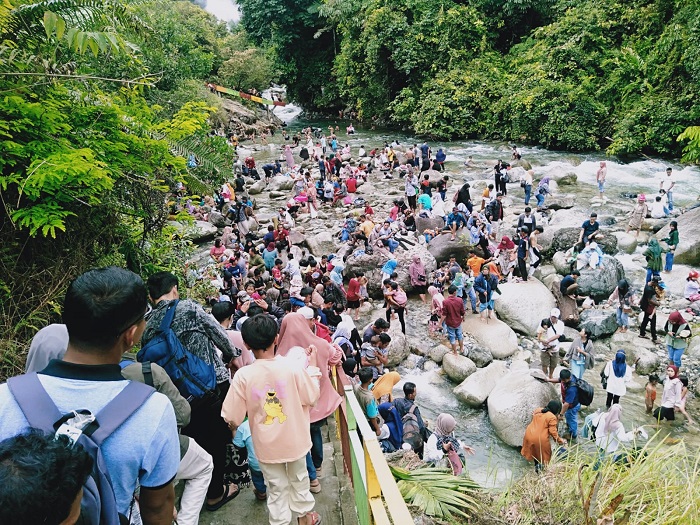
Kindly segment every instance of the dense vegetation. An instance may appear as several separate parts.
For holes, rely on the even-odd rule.
[[[243,87],[264,88],[272,78],[270,62],[261,51],[250,46],[244,33],[234,32],[190,2],[131,3],[121,0],[63,0],[29,3],[18,0],[0,0],[0,251],[0,379],[23,364],[16,354],[29,337],[58,313],[59,296],[69,280],[89,267],[110,263],[128,267],[145,276],[157,270],[180,268],[189,248],[186,242],[172,240],[172,230],[165,226],[168,217],[167,194],[181,181],[194,193],[218,183],[231,171],[231,154],[224,138],[210,136],[211,125],[220,115],[220,100],[205,89],[204,82],[210,79]],[[192,153],[200,160],[196,169],[187,168],[186,159]],[[253,56],[255,66],[238,71]]]
[[[677,136],[700,119],[700,3],[696,0],[581,0],[391,0],[317,0],[313,2],[270,0],[239,0],[243,10],[242,24],[257,44],[269,46],[294,97],[307,109],[355,109],[363,119],[376,119],[408,126],[420,134],[438,137],[492,137],[571,150],[605,149],[609,154],[646,153],[673,156],[682,152]]]

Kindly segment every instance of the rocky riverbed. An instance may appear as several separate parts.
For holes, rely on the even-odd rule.
[[[400,333],[398,322],[391,326],[390,364],[413,378],[420,378],[453,405],[455,398],[464,414],[486,413],[489,417],[471,420],[480,430],[464,426],[458,428],[469,442],[481,439],[497,452],[500,464],[518,464],[517,455],[503,452],[503,444],[518,447],[533,410],[558,395],[557,389],[534,378],[529,371],[539,368],[539,351],[535,339],[536,328],[557,302],[552,292],[568,269],[562,253],[574,243],[581,224],[595,208],[605,239],[600,243],[605,253],[601,269],[581,271],[581,293],[593,295],[599,300],[611,294],[620,278],[625,277],[641,296],[646,267],[642,253],[651,236],[665,237],[670,219],[646,221],[638,238],[625,233],[626,215],[634,205],[633,197],[611,195],[610,201],[591,201],[595,189],[579,180],[575,173],[549,168],[546,174],[552,178],[553,195],[548,198],[548,209],[536,219],[546,229],[539,242],[544,246],[545,260],[529,282],[501,284],[502,294],[495,299],[497,318],[486,324],[470,313],[464,322],[466,356],[452,356],[442,338],[428,336],[429,309],[416,297],[410,296],[407,312],[407,337]],[[625,425],[654,423],[644,413],[643,390],[648,374],[655,371],[662,376],[667,359],[665,347],[637,337],[639,319],[633,315],[629,333],[616,333],[615,314],[613,309],[601,304],[581,314],[581,321],[595,333],[596,367],[584,376],[596,389],[596,397],[589,411],[604,405],[605,393],[600,386],[598,372],[619,348],[625,349],[630,364],[639,358],[637,369],[622,406]],[[675,212],[681,236],[673,273],[662,275],[667,286],[666,296],[659,310],[657,325],[661,334],[669,312],[679,308],[691,323],[695,334],[684,357],[682,373],[688,375],[693,390],[700,393],[700,312],[690,310],[682,295],[688,270],[700,264],[700,208],[687,207],[684,213]],[[322,206],[315,220],[302,213],[290,238],[298,258],[309,253],[317,257],[331,253],[347,257],[346,271],[363,270],[370,279],[370,294],[377,294],[381,276],[379,270],[390,254],[379,248],[371,255],[354,251],[337,237],[346,216],[360,214],[361,208]],[[396,252],[401,285],[411,292],[406,273],[413,254],[419,254],[429,272],[453,253],[462,259],[470,248],[468,237],[462,232],[454,242],[445,233],[426,245],[422,236],[410,237],[415,246]],[[293,180],[277,175],[269,183],[247,180],[247,189],[254,201],[261,235],[289,196]],[[364,198],[373,206],[376,218],[387,217],[393,199],[404,196],[404,181],[398,177],[386,179],[374,172],[366,183],[360,185],[355,196]],[[476,169],[467,169],[453,161],[449,167],[448,203],[464,181],[470,181],[474,198],[494,179],[487,173],[488,161],[481,162]],[[509,185],[502,234],[514,235],[517,219],[524,209],[522,191],[517,183]],[[663,431],[697,444],[696,428],[678,421],[665,427]],[[358,329],[384,313],[380,302],[364,304]],[[240,152],[244,156],[251,152],[261,161],[278,156],[279,144]],[[563,355],[576,331],[567,327],[561,350]],[[430,399],[428,413],[434,417],[443,405]],[[694,399],[688,402],[688,410],[695,419],[699,413]],[[224,224],[207,225],[209,238]],[[319,177],[315,165],[303,166]],[[208,245],[198,260],[207,261]],[[436,181],[443,174],[430,172],[431,180]],[[493,434],[501,438],[494,448]]]

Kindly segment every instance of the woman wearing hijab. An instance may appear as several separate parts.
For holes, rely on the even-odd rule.
[[[287,165],[287,169],[291,170],[294,164],[294,161],[291,149],[289,145],[286,145],[285,148],[284,152]]]
[[[561,411],[562,405],[560,401],[556,400],[551,400],[545,408],[539,408],[534,411],[532,420],[526,429],[521,450],[522,456],[529,461],[534,460],[536,473],[540,471],[543,465],[548,464],[551,458],[552,452],[550,438],[561,445],[565,445],[567,441],[559,436],[557,428],[558,426],[558,416]]]
[[[688,341],[692,335],[690,327],[678,310],[671,313],[665,325],[665,342],[667,346],[669,361],[679,368],[681,367],[681,359],[684,352],[688,345]]]
[[[679,368],[674,365],[668,365],[666,370],[667,377],[664,383],[664,387],[662,396],[661,405],[653,413],[654,418],[659,422],[663,419],[670,421],[675,420],[675,410],[681,406],[682,394],[682,383],[678,376]]]
[[[455,196],[454,202],[455,206],[459,206],[459,204],[463,204],[468,210],[471,215],[473,207],[470,195],[470,183],[464,183]]]
[[[632,377],[632,367],[626,365],[626,353],[622,350],[618,350],[614,360],[608,361],[603,371],[603,375],[607,382],[606,390],[607,394],[606,407],[610,408],[612,404],[617,404],[622,396],[626,395],[626,384],[630,382]]]
[[[599,449],[601,458],[605,456],[612,455],[615,462],[625,458],[625,454],[616,454],[621,443],[631,442],[640,431],[635,429],[629,432],[625,432],[624,427],[620,419],[622,408],[620,404],[614,404],[606,413],[602,415],[598,423],[595,434],[596,438],[596,444]]]
[[[496,252],[497,254],[497,262],[500,272],[504,279],[509,279],[516,264],[516,247],[514,242],[507,236],[503,236],[500,243],[498,244]]]
[[[391,403],[393,399],[392,391],[394,387],[401,379],[401,378],[398,372],[392,371],[394,372],[388,372],[378,378],[373,387],[372,392],[378,404],[385,403]]]
[[[353,358],[348,358],[343,361],[342,366],[344,372],[350,382],[353,386],[359,384],[359,379],[357,375],[359,371],[359,367],[357,361]]]
[[[663,250],[657,240],[658,239],[652,237],[649,241],[647,249],[642,253],[647,262],[647,274],[645,283],[650,283],[652,276],[659,276],[663,266],[663,261],[662,256]]]
[[[413,255],[412,262],[409,266],[410,283],[418,294],[422,302],[426,303],[427,277],[425,268],[419,255]]]
[[[637,204],[631,213],[628,225],[626,229],[626,233],[631,230],[635,230],[635,238],[637,238],[641,229],[643,222],[649,211],[646,202],[646,196],[643,194],[639,194]]]
[[[317,365],[321,371],[320,384],[320,397],[315,406],[311,408],[310,413],[312,447],[311,455],[316,472],[310,474],[314,479],[320,472],[323,460],[323,444],[321,429],[326,420],[336,409],[342,400],[334,388],[330,380],[329,367],[339,365],[342,359],[342,351],[337,347],[318,337],[312,332],[308,321],[302,314],[295,312],[286,315],[282,322],[279,333],[276,353],[284,357],[292,347],[299,346],[306,348],[313,344],[317,349]],[[312,481],[312,486],[321,487]]]
[[[275,242],[270,242],[264,250],[263,249],[262,255],[265,267],[269,271],[271,271],[275,264],[275,260],[278,258],[279,254],[275,246]]]
[[[550,177],[544,177],[538,184],[537,190],[535,195],[537,202],[537,210],[540,211],[543,209],[546,195],[551,193],[549,187]]]
[[[383,266],[381,269],[382,275],[382,284],[383,281],[391,278],[391,275],[395,270],[398,263],[396,259],[389,259]]]
[[[380,415],[384,423],[382,426],[382,433],[379,437],[380,442],[383,452],[393,452],[402,448],[403,436],[403,427],[401,419],[396,408],[390,402],[379,404],[378,409]],[[388,429],[388,436],[384,437],[387,433]]]
[[[336,329],[332,337],[332,343],[337,344],[348,358],[354,356],[356,352],[356,350],[351,340],[352,338],[352,330],[355,328],[354,323],[346,321],[341,321],[336,327]]]
[[[589,329],[585,328],[580,330],[578,335],[574,339],[564,359],[569,364],[572,375],[579,379],[583,378],[584,370],[593,368],[595,363],[595,354],[591,338],[591,333]]]
[[[454,437],[453,433],[456,426],[456,420],[452,415],[445,413],[440,413],[435,420],[435,428],[425,444],[423,458],[425,462],[446,466],[445,461],[446,454],[455,474],[461,473],[461,459],[459,465],[456,464],[457,456],[467,454],[474,455],[475,451],[470,447],[465,445]]]

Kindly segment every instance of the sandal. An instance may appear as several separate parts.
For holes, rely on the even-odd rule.
[[[258,501],[265,501],[267,498],[267,493],[265,492],[260,492],[256,489],[254,488],[253,490],[255,497]]]
[[[310,492],[313,494],[317,494],[321,492],[321,485],[317,478],[316,480],[310,481]]]
[[[240,488],[234,484],[230,483],[225,486],[225,496],[218,502],[214,504],[206,504],[206,509],[211,512],[215,511],[219,509],[227,503],[232,500],[236,498],[240,493]],[[236,490],[233,494],[229,494],[229,492],[231,485],[236,486]]]
[[[310,512],[306,515],[312,517],[311,525],[320,525],[322,519],[319,513],[315,512]]]

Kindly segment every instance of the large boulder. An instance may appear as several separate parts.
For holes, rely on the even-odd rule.
[[[518,340],[516,334],[508,325],[494,317],[488,323],[481,321],[478,315],[468,314],[462,326],[465,332],[473,337],[479,345],[489,350],[495,359],[506,359],[515,353],[518,349]]]
[[[538,380],[531,376],[528,370],[510,372],[501,377],[488,396],[487,402],[489,418],[497,435],[506,443],[514,447],[521,446],[526,429],[532,420],[533,413],[537,408],[546,406],[551,400],[560,399],[560,394],[552,384]]]
[[[466,379],[470,375],[476,372],[477,368],[474,362],[466,356],[450,353],[445,354],[442,361],[442,367],[444,372],[453,382],[460,383]]]
[[[495,295],[495,309],[498,316],[514,330],[525,335],[535,336],[541,320],[548,317],[552,308],[556,306],[555,298],[545,285],[536,279],[532,278],[519,283],[511,283],[499,284],[502,295]]]
[[[392,322],[388,333],[391,338],[388,348],[388,367],[396,367],[410,355],[410,347],[408,343],[406,335],[402,333],[400,323],[398,321]]]
[[[486,400],[500,378],[504,376],[508,371],[507,364],[503,361],[495,361],[486,367],[477,370],[466,378],[461,384],[454,388],[453,393],[459,400],[472,407],[480,407]]]
[[[458,262],[462,261],[468,257],[468,253],[476,248],[470,242],[470,237],[466,227],[458,230],[454,241],[450,240],[451,236],[450,233],[444,233],[432,239],[428,245],[428,250],[437,261],[438,263],[449,260],[450,255],[454,254]],[[478,254],[482,254],[481,249],[477,245],[476,250]]]
[[[680,235],[680,241],[675,251],[674,261],[679,264],[700,265],[700,228],[697,227],[700,223],[700,206],[682,214],[676,218]],[[669,234],[670,228],[668,225],[659,230],[656,236],[659,239],[667,238]]]
[[[493,362],[493,356],[489,350],[479,345],[474,344],[470,347],[467,354],[470,359],[475,363],[478,368],[482,368],[488,365]]]
[[[661,359],[655,352],[640,346],[629,346],[625,348],[627,356],[627,364],[636,363],[635,372],[641,376],[647,376],[655,372],[661,363]]]
[[[266,184],[264,180],[260,180],[249,186],[247,190],[249,195],[254,195],[262,193],[266,186]]]
[[[347,257],[345,271],[346,275],[352,272],[362,271],[368,279],[368,293],[373,296],[381,296],[381,284],[382,278],[381,269],[388,259],[389,255],[385,250],[375,250],[370,256],[362,251],[356,251]],[[417,244],[408,250],[398,249],[393,255],[397,261],[398,283],[407,293],[413,291],[408,271],[414,255],[418,255],[423,263],[428,278],[435,269],[437,264],[432,254],[426,249],[425,245]]]
[[[440,344],[428,350],[427,355],[431,360],[439,364],[442,364],[445,354],[451,353],[451,349],[444,345]]]
[[[326,230],[306,237],[306,242],[312,254],[316,256],[320,259],[321,256],[330,254],[336,252],[336,239],[330,231]]]
[[[619,251],[628,254],[633,254],[637,247],[638,242],[638,238],[628,233],[624,232],[613,232],[618,241],[618,247]]]
[[[557,273],[561,275],[568,275],[571,271],[571,265],[565,252],[559,251],[552,256],[552,264],[556,270]]]
[[[294,185],[294,178],[282,175],[277,175],[270,180],[268,184],[268,189],[271,191],[288,191],[292,189]]]
[[[548,209],[553,210],[569,209],[574,207],[575,201],[573,196],[564,195],[552,197],[546,201],[546,205]]]
[[[607,299],[617,286],[618,281],[624,278],[625,274],[621,263],[615,258],[608,255],[604,255],[599,267],[595,269],[587,267],[579,271],[581,274],[577,281],[579,288],[579,295],[592,295],[597,300],[602,300]]]
[[[587,309],[581,313],[579,325],[581,329],[589,329],[594,340],[609,336],[615,333],[617,329],[616,312],[614,309]]]
[[[577,174],[573,172],[557,171],[549,176],[554,180],[560,185],[573,185],[577,183]]]
[[[577,243],[581,229],[580,225],[577,227],[567,227],[559,229],[545,248],[543,252],[546,256],[550,256],[559,250],[565,252]],[[607,231],[599,230],[602,235],[602,239],[597,239],[596,242],[604,253],[614,255],[617,251],[617,238],[611,232]],[[547,232],[547,226],[544,231]],[[541,243],[545,246],[544,242]]]
[[[206,242],[213,239],[218,234],[218,230],[216,226],[208,222],[202,221],[195,221],[192,223],[184,223],[176,221],[168,221],[167,224],[175,229],[181,237],[194,243]]]
[[[209,213],[208,220],[209,222],[218,228],[224,228],[227,224],[226,219],[220,212],[216,211],[212,211]]]
[[[436,216],[425,218],[418,216],[417,215],[415,219],[416,223],[416,230],[420,235],[427,229],[433,229],[442,230],[445,224],[445,222],[442,217]]]

